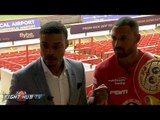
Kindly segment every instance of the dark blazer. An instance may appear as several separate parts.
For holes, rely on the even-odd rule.
[[[34,105],[54,105],[54,103],[49,99],[51,96],[51,92],[50,94],[49,88],[47,84],[40,58],[39,59],[29,64],[20,70],[14,73],[12,77],[10,89],[10,93],[8,94],[16,94],[17,91],[21,91],[21,90],[26,92],[26,94],[43,94],[44,96],[39,100],[27,100],[22,102],[18,102],[15,98],[15,100],[7,100],[6,106],[7,105],[21,105],[25,104]],[[79,61],[72,60],[67,58],[64,58],[65,64],[67,67],[67,77],[68,75],[70,93],[68,105],[85,105],[87,104],[86,95],[86,83],[85,72],[83,64]]]

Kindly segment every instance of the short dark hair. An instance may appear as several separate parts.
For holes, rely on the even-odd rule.
[[[114,26],[119,27],[127,25],[133,30],[136,32],[139,32],[139,27],[138,23],[134,18],[128,17],[122,17],[116,21],[114,25],[113,28]]]
[[[53,22],[49,22],[43,25],[40,30],[40,34],[54,34],[52,33],[58,34],[62,34],[60,33],[64,34],[66,39],[68,38],[68,34],[67,29],[61,22],[55,21],[51,21]]]

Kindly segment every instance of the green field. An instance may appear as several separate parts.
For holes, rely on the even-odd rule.
[[[46,15],[0,15],[0,21],[11,20],[19,19],[30,18],[41,17],[48,16]]]

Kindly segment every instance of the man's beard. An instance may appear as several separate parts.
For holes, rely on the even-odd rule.
[[[120,47],[116,47],[114,50],[115,53],[118,58],[125,58],[129,56],[132,52],[131,49],[127,52],[126,53],[124,49]]]

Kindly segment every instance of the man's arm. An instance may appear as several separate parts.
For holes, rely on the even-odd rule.
[[[79,103],[77,104],[82,105],[87,105],[86,91],[86,81],[85,70],[83,65],[81,62],[82,67],[81,71],[82,69],[82,75],[83,73],[82,78],[82,89],[80,94]]]
[[[17,76],[14,72],[11,80],[11,83],[9,95],[16,95],[16,92],[20,91],[21,89],[22,91],[23,85],[22,83],[21,85],[21,81],[19,77],[18,78],[18,74]],[[16,101],[19,99],[17,98],[18,99],[14,98],[16,99],[8,99],[6,103],[6,105],[22,105],[26,102],[20,102]]]

